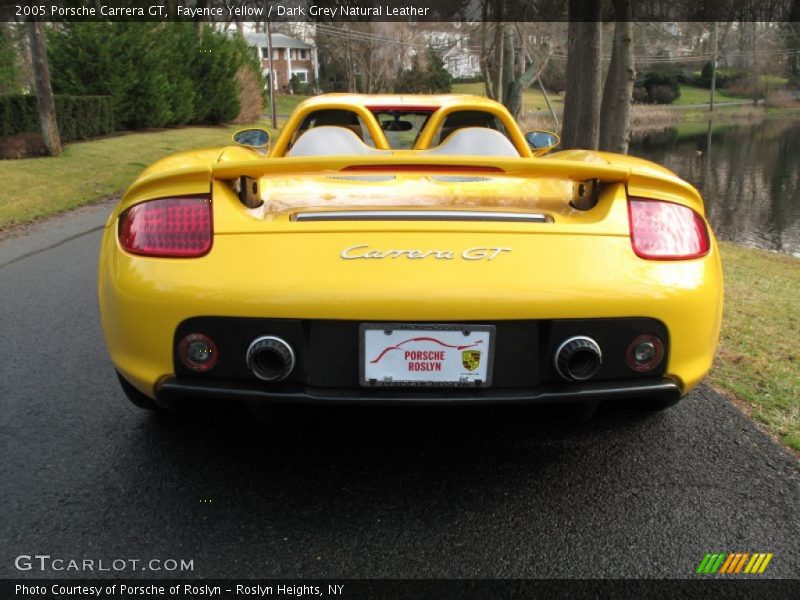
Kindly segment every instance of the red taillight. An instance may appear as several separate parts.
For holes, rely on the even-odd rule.
[[[702,217],[690,208],[682,205],[668,202],[630,198],[629,203],[629,218],[633,250],[640,258],[667,260],[696,258],[705,255],[710,249],[710,240],[708,230]]]
[[[210,250],[213,237],[211,203],[209,197],[191,197],[187,198],[170,198],[148,201],[133,206],[121,214],[119,221],[119,242],[126,251],[140,255],[166,257],[198,257],[204,255]]]

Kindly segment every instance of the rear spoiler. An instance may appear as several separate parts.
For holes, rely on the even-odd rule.
[[[391,172],[404,171],[473,173],[477,175],[529,178],[548,178],[570,180],[576,183],[595,180],[602,184],[616,183],[625,184],[629,195],[692,204],[702,215],[704,206],[699,192],[690,184],[674,176],[654,170],[648,171],[617,166],[602,162],[580,162],[572,160],[542,158],[458,157],[438,155],[381,155],[356,156],[267,158],[249,161],[225,162],[214,164],[211,169],[213,178],[223,180],[235,180],[241,177],[255,178],[279,176],[318,176],[344,172]]]
[[[264,177],[316,177],[347,172],[448,172],[481,174],[485,176],[563,179],[577,183],[595,180],[601,184],[625,184],[628,195],[688,204],[699,213],[704,214],[702,198],[693,186],[675,176],[655,170],[633,169],[600,162],[582,162],[570,160],[544,158],[460,157],[433,155],[367,155],[363,156],[301,157],[267,158],[244,161],[222,162],[207,166],[194,166],[157,173],[139,179],[126,191],[124,204],[129,205],[139,201],[168,194],[180,195],[210,193],[212,179],[235,182],[242,178],[257,179]]]

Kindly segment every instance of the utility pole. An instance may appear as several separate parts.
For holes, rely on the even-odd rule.
[[[33,71],[35,80],[35,85],[38,102],[38,109],[41,128],[45,147],[50,156],[59,156],[61,152],[61,146],[55,110],[43,31],[41,22],[37,20],[28,21],[28,29]]]
[[[276,79],[273,67],[272,29],[270,19],[267,22],[267,38],[269,74],[269,101],[272,129],[277,128],[276,110],[274,89]]]
[[[757,106],[758,100],[758,90],[759,76],[758,67],[757,44],[757,24],[754,19],[752,26],[752,40],[753,46],[752,50],[753,60],[753,104]]]
[[[714,27],[713,37],[712,66],[711,87],[710,98],[710,106],[709,111],[714,112],[715,89],[716,85],[716,76],[718,49],[718,22],[714,22]]]

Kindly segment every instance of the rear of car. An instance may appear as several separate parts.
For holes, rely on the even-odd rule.
[[[675,402],[697,384],[711,366],[721,319],[721,271],[718,252],[696,191],[663,169],[635,159],[567,151],[544,158],[462,158],[431,155],[269,159],[229,162],[150,175],[136,183],[107,224],[101,254],[99,283],[102,318],[111,357],[126,384],[137,393],[162,403],[198,398],[351,403],[515,403],[610,400],[635,397],[663,403]],[[242,201],[242,185],[254,185],[262,203],[248,207]]]

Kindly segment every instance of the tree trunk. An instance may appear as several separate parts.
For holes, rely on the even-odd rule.
[[[514,43],[514,32],[510,24],[503,24],[503,43],[504,49],[503,56],[504,60],[503,73],[503,95],[504,101],[508,99],[510,93],[515,79],[517,75],[516,70],[516,59]]]
[[[526,70],[526,71],[513,81],[505,105],[514,117],[518,121],[522,111],[523,98],[524,90],[529,88],[534,80],[538,79],[540,75],[547,65],[549,58],[548,54],[540,64],[531,63]],[[552,114],[554,115],[548,99],[545,93],[545,97]]]
[[[504,67],[505,63],[504,54],[504,33],[502,23],[497,23],[495,26],[495,36],[494,47],[495,51],[494,64],[498,66],[496,67],[495,80],[493,84],[495,96],[494,99],[502,103],[504,99]]]
[[[632,38],[632,10],[630,0],[614,0],[616,19],[612,54],[603,92],[600,117],[599,149],[621,153],[627,153],[629,138],[628,126],[631,100],[635,77]]]
[[[55,110],[43,31],[41,22],[31,20],[28,24],[32,63],[35,81],[39,115],[44,144],[50,156],[59,156],[61,152],[61,146]]]
[[[561,146],[565,149],[574,148],[597,149],[599,141],[599,122],[601,81],[600,54],[601,31],[600,24],[600,3],[593,0],[569,0],[568,49],[563,124],[561,138]]]

